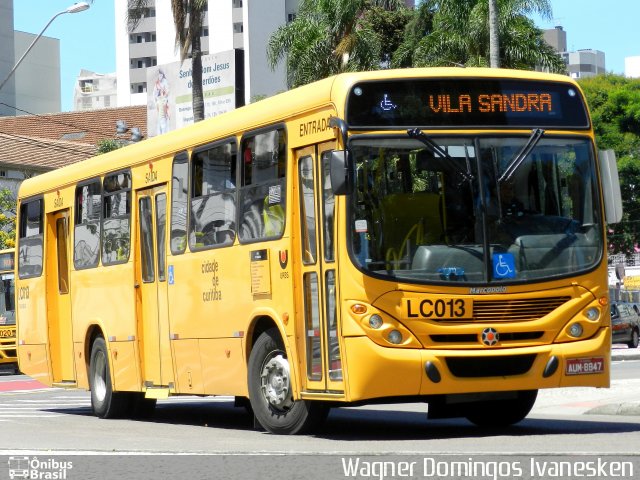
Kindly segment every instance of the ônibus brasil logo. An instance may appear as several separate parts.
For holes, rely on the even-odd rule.
[[[62,461],[50,458],[42,460],[37,457],[19,456],[10,456],[8,461],[9,471],[9,477],[13,479],[17,478],[45,480],[62,480],[67,479],[67,471],[72,469],[73,465],[71,461]]]

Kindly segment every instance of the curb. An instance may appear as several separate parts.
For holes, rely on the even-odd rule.
[[[636,416],[640,416],[640,402],[633,402],[629,403],[615,403],[607,404],[595,407],[585,412],[586,415],[615,415]]]
[[[640,360],[640,349],[632,349],[636,351],[628,353],[630,349],[622,349],[618,350],[611,350],[611,360],[617,360],[615,361],[624,360]]]

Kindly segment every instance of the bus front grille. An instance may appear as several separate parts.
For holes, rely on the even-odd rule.
[[[548,314],[568,301],[572,298],[566,295],[561,297],[555,297],[524,299],[519,299],[491,301],[479,300],[474,301],[473,310],[473,320],[479,322],[512,322],[536,320]]]
[[[454,377],[464,378],[473,378],[490,377],[519,375],[527,373],[533,364],[536,354],[527,354],[525,355],[516,355],[485,357],[447,357],[446,362],[447,366]]]

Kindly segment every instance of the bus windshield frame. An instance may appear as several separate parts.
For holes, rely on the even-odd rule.
[[[484,285],[505,285],[552,280],[587,272],[597,267],[604,253],[603,222],[593,143],[590,137],[554,133],[535,138],[530,134],[502,132],[491,134],[441,134],[428,136],[439,148],[435,150],[416,139],[400,135],[353,135],[349,144],[355,167],[355,185],[348,209],[349,252],[353,263],[366,274],[395,281],[463,286]],[[527,154],[522,154],[523,147],[529,147]]]

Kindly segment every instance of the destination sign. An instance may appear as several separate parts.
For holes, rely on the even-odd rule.
[[[346,117],[350,128],[464,127],[477,128],[505,127],[548,128],[556,127],[582,129],[589,128],[589,120],[583,99],[576,87],[568,84],[527,80],[495,79],[446,78],[442,79],[416,79],[363,82],[355,85],[348,96]]]
[[[14,257],[13,253],[3,253],[1,254],[0,255],[0,271],[13,271],[14,269]]]

